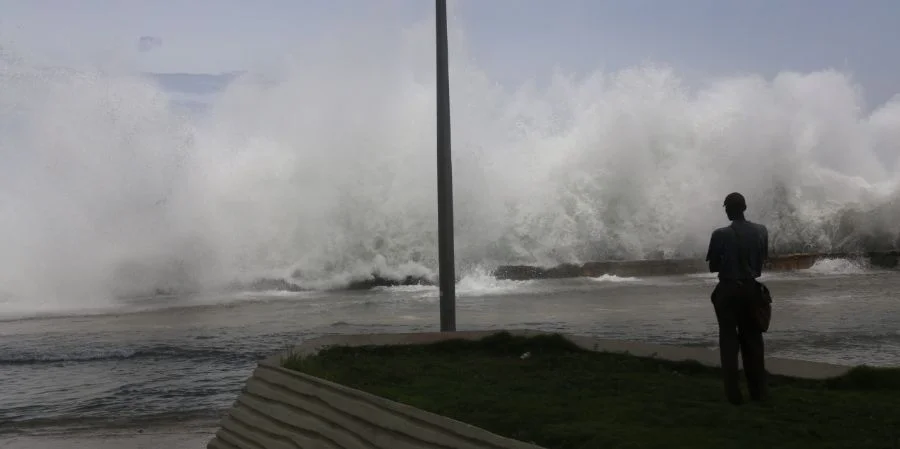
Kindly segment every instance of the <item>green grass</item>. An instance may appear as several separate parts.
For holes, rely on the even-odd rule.
[[[856,368],[844,377],[826,381],[813,381],[771,376],[770,399],[766,404],[749,403],[738,407],[726,403],[718,370],[690,362],[669,362],[633,356],[582,350],[559,335],[520,337],[501,332],[479,341],[454,340],[422,345],[394,346],[332,347],[308,358],[288,357],[283,362],[286,367],[481,427],[500,435],[534,443],[551,449],[624,448],[791,448],[900,448],[900,369]],[[520,356],[527,351],[532,355],[524,360]]]

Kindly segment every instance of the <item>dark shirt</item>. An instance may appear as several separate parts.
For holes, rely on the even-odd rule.
[[[710,272],[717,272],[719,280],[746,280],[758,278],[762,272],[763,265],[768,257],[768,231],[764,225],[758,224],[743,220],[736,220],[730,226],[717,229],[712,233],[706,260],[709,265]],[[739,254],[738,243],[743,251],[743,260],[739,260]],[[738,229],[741,237],[740,242],[732,226]]]

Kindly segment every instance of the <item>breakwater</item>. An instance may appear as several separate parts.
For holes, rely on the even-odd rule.
[[[552,267],[541,267],[525,265],[507,265],[497,267],[493,273],[496,278],[506,280],[556,279],[580,277],[593,277],[605,275],[636,277],[645,276],[661,276],[691,274],[708,272],[707,263],[701,259],[656,259],[652,260],[606,261],[589,262],[581,264],[564,264]],[[900,251],[885,251],[865,253],[815,253],[776,255],[770,258],[766,265],[766,271],[789,271],[807,269],[813,266],[816,261],[826,259],[860,259],[874,267],[890,269],[897,269],[900,258]]]
[[[610,275],[630,277],[666,276],[703,273],[708,271],[706,261],[699,259],[650,259],[648,260],[595,261],[578,264],[563,264],[551,267],[544,267],[529,265],[502,265],[492,271],[493,276],[502,280],[558,279]],[[897,269],[900,265],[900,250],[862,253],[810,253],[777,255],[770,258],[765,267],[766,271],[790,271],[807,269],[813,266],[816,261],[826,259],[857,259],[873,267],[885,269]],[[387,287],[417,285],[437,285],[436,276],[407,276],[399,279],[374,273],[370,277],[353,280],[340,287],[334,287],[334,290],[367,290],[378,287]],[[303,281],[295,278],[260,278],[248,283],[235,283],[227,288],[231,291],[286,291],[297,292],[315,290],[304,285]],[[179,292],[159,289],[155,295],[175,295]]]

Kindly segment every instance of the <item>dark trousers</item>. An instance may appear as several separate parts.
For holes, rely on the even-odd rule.
[[[719,327],[719,346],[726,398],[731,402],[737,404],[743,401],[739,385],[738,352],[742,355],[743,366],[750,398],[754,400],[763,400],[767,394],[767,383],[765,367],[764,344],[762,333],[753,320],[750,309],[753,291],[748,284],[725,281],[721,281],[716,287],[712,295],[712,299]]]

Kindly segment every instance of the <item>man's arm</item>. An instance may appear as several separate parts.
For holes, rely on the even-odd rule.
[[[706,259],[708,263],[709,269],[710,272],[715,273],[719,272],[721,263],[721,241],[717,232],[713,232],[711,236]]]

